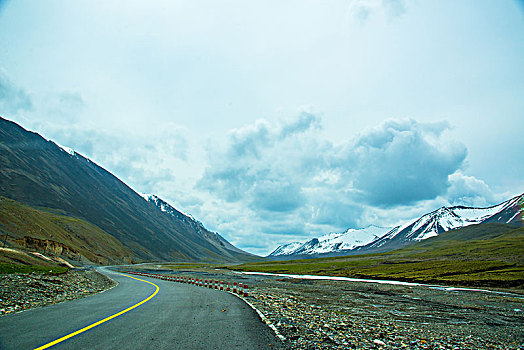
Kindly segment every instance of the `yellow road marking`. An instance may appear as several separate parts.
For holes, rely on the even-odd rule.
[[[139,281],[148,283],[156,287],[155,292],[145,299],[136,304],[129,307],[119,312],[94,323],[76,331],[62,337],[39,347],[33,350],[37,350],[46,349],[86,331],[95,327],[110,320],[123,314],[145,303],[154,297],[159,291],[159,287],[155,284],[151,282],[141,279],[124,274],[119,274]]]

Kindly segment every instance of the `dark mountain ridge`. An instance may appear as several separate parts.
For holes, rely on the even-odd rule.
[[[181,212],[162,199],[155,195],[143,195],[144,199],[153,204],[160,210],[168,215],[174,216],[174,217],[188,225],[201,236],[206,238],[207,241],[219,248],[225,248],[233,252],[236,252],[240,254],[248,254],[254,257],[257,256],[245,252],[234,246],[220,235],[218,233],[207,230],[201,222],[192,217]]]
[[[53,209],[70,216],[77,217],[97,226],[117,239],[126,247],[133,251],[135,260],[153,261],[239,261],[253,256],[228,244],[219,245],[216,240],[225,242],[224,238],[218,239],[216,234],[210,232],[187,217],[181,218],[174,215],[166,215],[154,204],[143,198],[123,182],[101,167],[78,153],[71,153],[35,133],[27,131],[15,123],[0,117],[0,195],[33,207]]]

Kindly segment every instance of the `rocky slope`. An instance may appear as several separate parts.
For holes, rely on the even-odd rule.
[[[26,310],[32,308],[79,298],[108,289],[117,284],[115,282],[93,270],[86,271],[69,271],[63,274],[56,275],[32,274],[4,274],[0,275],[0,315]]]

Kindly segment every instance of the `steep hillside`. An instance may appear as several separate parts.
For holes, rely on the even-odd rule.
[[[219,249],[227,249],[230,254],[234,256],[237,254],[241,258],[245,260],[248,258],[246,254],[258,260],[257,256],[245,252],[234,246],[219,234],[208,230],[203,226],[201,222],[188,215],[184,214],[156,195],[146,194],[142,194],[142,197],[147,201],[153,204],[161,211],[167,215],[179,220],[192,228],[197,233]]]
[[[114,237],[133,252],[134,259],[149,260],[210,261],[237,261],[250,255],[229,246],[217,246],[216,242],[197,231],[192,223],[164,213],[154,204],[145,200],[128,186],[113,175],[88,159],[77,153],[63,148],[35,133],[29,132],[13,122],[0,118],[0,195],[33,207],[53,208],[63,214],[87,221]]]
[[[62,257],[71,261],[77,261],[83,263],[108,264],[128,263],[132,262],[133,253],[130,249],[126,248],[116,239],[99,228],[83,220],[33,208],[4,197],[0,197],[0,239],[10,247],[28,251],[32,251],[50,256]]]

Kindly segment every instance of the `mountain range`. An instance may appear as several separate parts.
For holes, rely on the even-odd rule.
[[[238,249],[217,233],[208,230],[190,215],[181,212],[156,195],[141,195],[112,174],[89,159],[69,148],[57,144],[0,117],[0,237],[2,245],[29,251],[54,254],[58,257],[81,263],[112,264],[151,261],[239,262],[257,260],[261,258]],[[522,209],[524,205],[524,195],[520,195],[495,206],[484,208],[458,206],[441,208],[397,227],[389,228],[371,225],[363,229],[349,229],[342,233],[332,233],[303,242],[296,242],[280,246],[268,256],[272,259],[291,259],[307,257],[350,255],[391,251],[439,235],[444,232],[476,224],[495,223],[522,226]],[[7,261],[16,263],[18,258],[13,254]]]
[[[276,248],[268,257],[289,259],[293,258],[344,255],[384,252],[400,248],[438,235],[444,232],[472,225],[490,223],[508,224],[516,226],[522,226],[522,212],[524,205],[524,193],[497,205],[486,208],[480,208],[460,206],[442,207],[417,219],[409,221],[405,224],[390,228],[384,228],[372,225],[363,229],[350,229],[342,233],[332,233],[308,240],[304,243],[296,242],[282,245]]]
[[[112,174],[89,159],[66,147],[60,146],[36,133],[30,132],[13,122],[0,118],[0,196],[5,198],[4,214],[0,221],[0,232],[10,245],[31,248],[47,246],[61,247],[59,251],[67,251],[74,255],[81,255],[86,249],[87,241],[100,240],[89,243],[97,258],[93,261],[93,253],[88,261],[112,263],[148,261],[240,261],[252,259],[253,255],[236,248],[218,234],[208,231],[203,225],[192,218],[181,213],[156,196],[143,197]],[[40,222],[37,226],[27,220],[28,214]],[[119,254],[108,256],[109,248],[118,250]],[[63,229],[63,235],[58,235],[56,227]],[[98,235],[89,235],[97,229]],[[64,238],[65,232],[69,232],[69,238]],[[9,212],[15,207],[18,213]],[[71,237],[80,237],[77,241]]]
[[[391,228],[386,228],[372,225],[362,229],[349,229],[342,233],[332,233],[324,235],[318,238],[314,238],[304,243],[298,242],[294,242],[280,246],[272,252],[269,256],[304,255],[310,255],[349,251],[357,247],[366,245],[378,239],[391,230]]]

